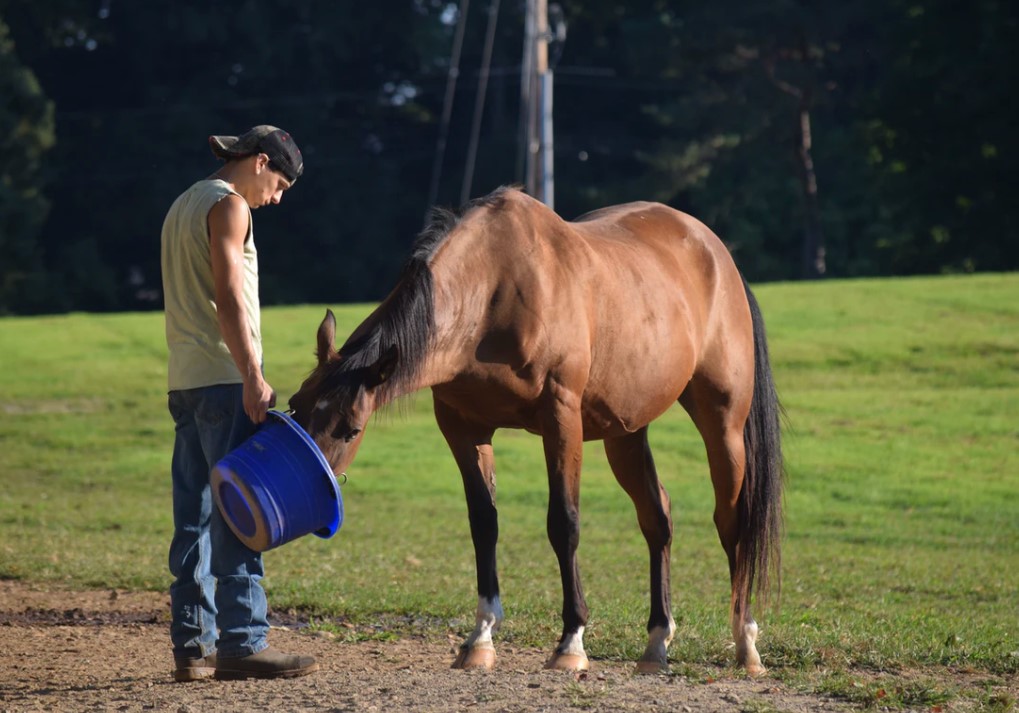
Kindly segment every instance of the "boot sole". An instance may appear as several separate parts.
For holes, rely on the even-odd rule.
[[[229,669],[216,669],[214,676],[216,680],[272,679],[301,677],[315,672],[319,670],[319,666],[317,663],[306,668],[275,671],[260,671]]]
[[[174,672],[174,680],[179,683],[183,683],[200,681],[213,679],[215,673],[215,669],[211,667],[205,667],[201,668],[197,668],[179,669]]]

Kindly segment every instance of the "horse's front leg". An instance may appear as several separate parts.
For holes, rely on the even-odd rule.
[[[588,618],[588,610],[582,588],[576,554],[580,536],[579,503],[579,486],[582,458],[583,437],[579,393],[571,391],[561,384],[557,383],[550,386],[552,405],[549,415],[543,426],[543,440],[549,480],[549,499],[547,519],[548,536],[559,563],[563,590],[563,634],[552,656],[545,664],[546,668],[562,670],[585,670],[590,666],[583,644],[583,634]]]
[[[434,409],[438,424],[449,445],[461,473],[464,485],[476,562],[478,597],[475,628],[463,644],[453,664],[453,669],[493,668],[496,656],[492,636],[503,619],[496,565],[496,547],[498,536],[497,512],[495,505],[495,481],[494,458],[491,442],[494,430],[468,421],[452,408],[436,399]]]

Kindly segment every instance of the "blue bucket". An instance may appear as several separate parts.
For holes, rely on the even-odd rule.
[[[229,527],[244,544],[256,551],[266,551],[309,533],[325,538],[332,537],[340,527],[343,517],[343,505],[340,490],[332,471],[317,445],[303,429],[286,414],[269,410],[267,423],[250,438],[221,459],[213,469],[210,478],[214,500]]]

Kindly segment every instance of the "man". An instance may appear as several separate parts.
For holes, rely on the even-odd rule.
[[[176,431],[172,465],[174,532],[168,563],[175,580],[171,587],[171,633],[177,681],[194,681],[214,676],[218,679],[294,677],[311,673],[319,668],[312,657],[283,654],[268,645],[267,601],[260,581],[263,575],[261,554],[246,547],[231,531],[212,501],[209,474],[218,460],[252,435],[276,400],[275,392],[263,377],[257,257],[253,236],[251,209],[277,203],[303,172],[303,157],[289,133],[263,124],[239,136],[211,136],[209,142],[214,155],[227,162],[208,178],[197,182],[175,200],[164,221],[161,238],[161,257],[169,363],[169,405]]]

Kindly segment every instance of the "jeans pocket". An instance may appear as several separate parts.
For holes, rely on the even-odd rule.
[[[203,428],[218,429],[224,425],[233,423],[239,412],[243,412],[243,387],[238,384],[225,384],[212,386],[203,388],[195,410],[196,418]]]
[[[190,391],[182,390],[168,391],[167,402],[168,410],[178,430],[186,421],[190,420],[190,416],[193,408],[193,401]]]

